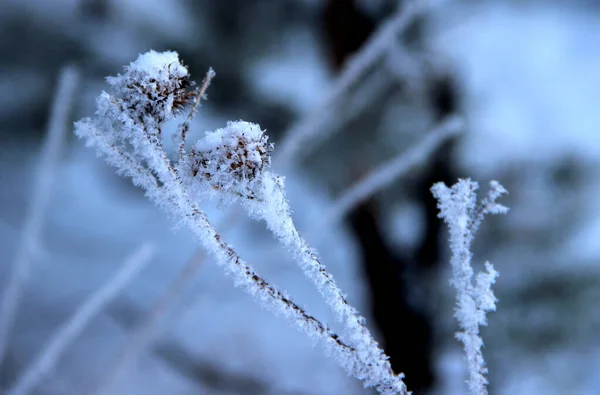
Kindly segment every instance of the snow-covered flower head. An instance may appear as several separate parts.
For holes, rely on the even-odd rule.
[[[170,51],[162,52],[150,51],[139,56],[136,61],[125,67],[125,72],[114,77],[107,77],[107,81],[113,88],[113,95],[122,101],[124,111],[128,111],[132,117],[137,119],[149,117],[159,123],[171,119],[192,102],[197,92],[191,88],[195,85],[191,80],[187,69],[180,61],[177,53]]]
[[[243,121],[228,122],[226,127],[211,132],[207,132],[203,138],[199,140],[189,154],[189,169],[193,177],[209,184],[212,189],[252,198],[254,197],[253,187],[262,180],[264,173],[270,165],[273,145],[261,129],[259,125]]]

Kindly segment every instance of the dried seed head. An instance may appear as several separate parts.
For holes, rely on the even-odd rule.
[[[246,197],[254,198],[255,184],[260,182],[265,171],[270,165],[273,146],[258,125],[242,121],[228,122],[227,127],[211,132],[207,132],[203,139],[197,142],[189,155],[191,175],[208,183],[212,189],[232,193]]]
[[[148,118],[161,122],[171,119],[187,106],[192,103],[197,93],[193,88],[194,84],[191,80],[187,68],[180,63],[177,52],[162,52],[150,51],[139,56],[137,60],[126,66],[124,74],[107,78],[107,82],[113,87],[115,96],[122,100],[124,108],[135,119]]]

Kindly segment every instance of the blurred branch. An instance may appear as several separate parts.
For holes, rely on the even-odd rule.
[[[332,108],[345,93],[378,61],[389,52],[389,48],[395,41],[396,36],[407,28],[414,19],[429,10],[436,3],[440,0],[411,0],[402,7],[370,37],[356,54],[349,59],[325,98],[314,111],[309,112],[288,130],[278,149],[279,154],[277,158],[281,160],[280,166],[287,167],[300,155],[300,149],[305,156],[307,147],[307,143],[322,131],[320,126],[332,115]]]
[[[109,365],[109,369],[96,385],[84,393],[91,395],[99,395],[114,387],[125,374],[127,370],[131,365],[153,342],[159,334],[159,328],[165,317],[172,310],[179,300],[182,294],[194,279],[205,262],[207,257],[202,250],[198,250],[191,256],[165,291],[158,299],[143,319],[136,320],[140,323],[133,330],[126,345]],[[235,210],[231,210],[222,222],[223,226],[221,230],[224,234],[235,224],[238,217]],[[126,319],[121,314],[121,323]]]
[[[238,373],[227,372],[222,368],[213,363],[202,360],[193,356],[184,347],[172,342],[157,345],[152,352],[169,365],[168,366],[190,380],[217,391],[224,391],[241,394],[262,394],[269,393],[267,383],[257,378]]]
[[[333,203],[333,207],[326,218],[326,225],[332,225],[341,219],[356,206],[374,194],[390,185],[399,178],[403,176],[416,166],[426,161],[436,149],[448,139],[460,133],[463,126],[462,118],[455,116],[451,116],[435,128],[413,147],[375,169],[370,172],[363,180],[359,181],[350,187]]]
[[[208,361],[201,357],[193,355],[190,351],[174,340],[163,340],[152,346],[148,351],[161,360],[171,369],[192,382],[214,391],[241,394],[292,394],[288,391],[277,390],[261,378],[240,372],[229,372],[223,367],[213,362]],[[136,328],[143,326],[145,313],[132,304],[112,311],[112,315],[119,325],[136,332]],[[114,393],[107,390],[106,393]],[[103,389],[108,390],[108,386]]]
[[[148,264],[154,254],[154,246],[147,242],[129,256],[119,270],[111,279],[95,292],[77,309],[75,313],[56,333],[8,392],[8,395],[25,395],[30,393],[44,376],[52,370],[68,346],[85,328],[96,315],[108,304],[128,285],[144,266]]]
[[[116,357],[113,362],[109,364],[109,370],[101,379],[97,385],[85,393],[90,394],[101,394],[106,392],[116,385],[119,380],[123,376],[130,365],[148,346],[153,340],[158,333],[158,329],[163,319],[176,303],[183,292],[194,278],[203,265],[205,256],[202,251],[198,251],[190,258],[179,272],[176,277],[170,284],[165,292],[160,296],[151,309],[143,318],[139,320],[139,323],[133,330],[126,345]]]
[[[47,136],[43,145],[39,167],[37,172],[31,204],[26,218],[22,236],[12,268],[11,274],[2,296],[0,312],[0,365],[6,353],[7,344],[25,283],[29,274],[31,263],[31,255],[38,247],[41,232],[43,227],[44,217],[52,192],[55,181],[56,168],[68,129],[67,124],[79,75],[78,70],[71,65],[62,69],[58,81],[58,86],[52,106],[47,132]]]

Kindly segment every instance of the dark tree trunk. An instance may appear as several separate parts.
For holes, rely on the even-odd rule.
[[[432,355],[432,327],[428,317],[408,303],[408,290],[402,279],[407,262],[397,256],[386,244],[375,216],[374,202],[366,202],[354,210],[349,217],[351,227],[357,238],[362,251],[362,259],[371,294],[371,305],[373,317],[381,335],[382,346],[389,357],[394,371],[406,374],[405,382],[414,393],[421,393],[430,388],[434,382]]]
[[[445,146],[433,155],[431,165],[411,187],[415,189],[408,192],[422,203],[426,212],[425,236],[415,249],[412,257],[402,258],[387,244],[378,220],[377,199],[371,199],[358,206],[348,217],[349,223],[361,249],[364,270],[371,294],[371,307],[374,320],[380,333],[382,345],[395,371],[405,373],[407,386],[416,394],[425,393],[432,388],[435,381],[433,347],[433,320],[429,314],[409,301],[409,294],[414,294],[412,287],[419,287],[413,280],[410,284],[405,281],[408,268],[412,267],[412,278],[419,280],[427,277],[440,261],[438,239],[441,223],[437,217],[436,203],[429,190],[433,183],[439,181],[450,182],[453,178],[449,160],[450,145]],[[324,10],[323,17],[327,44],[329,45],[333,67],[339,71],[346,59],[361,46],[376,27],[376,23],[358,9],[352,0],[330,0]],[[457,92],[451,77],[434,78],[429,88],[429,101],[436,120],[440,120],[457,110]],[[414,39],[420,40],[422,19],[411,30]]]

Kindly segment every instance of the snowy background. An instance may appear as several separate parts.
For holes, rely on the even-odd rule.
[[[58,75],[64,65],[75,65],[80,73],[69,122],[92,115],[95,97],[106,87],[102,80],[150,49],[178,51],[198,83],[210,65],[218,73],[192,127],[192,136],[223,126],[227,120],[243,119],[259,123],[278,144],[298,119],[318,117],[316,138],[298,149],[299,157],[286,171],[288,194],[299,229],[317,251],[353,304],[367,317],[386,348],[390,343],[384,324],[394,328],[394,303],[378,307],[370,273],[384,255],[372,255],[358,221],[323,222],[344,190],[379,166],[421,140],[439,119],[442,106],[431,96],[442,76],[451,78],[455,101],[450,112],[464,115],[469,127],[459,138],[432,154],[430,160],[370,199],[369,206],[382,241],[404,266],[397,267],[399,293],[390,293],[424,318],[431,331],[429,360],[417,362],[407,345],[408,360],[429,368],[433,377],[411,386],[410,366],[392,364],[396,370],[407,372],[407,382],[416,394],[466,394],[466,370],[461,346],[454,338],[453,300],[444,231],[431,232],[426,206],[432,199],[428,189],[434,181],[454,182],[458,177],[470,177],[486,189],[488,180],[498,179],[511,193],[501,201],[512,209],[506,216],[486,218],[474,246],[476,264],[490,260],[501,274],[495,286],[499,310],[488,315],[489,327],[482,332],[492,394],[597,394],[600,383],[600,206],[600,73],[600,9],[595,1],[445,1],[392,41],[386,56],[326,113],[319,108],[339,70],[335,29],[360,33],[359,24],[346,28],[324,16],[334,0],[2,0],[0,10],[0,290],[6,288],[35,186],[35,177]],[[173,230],[174,222],[145,199],[144,195],[69,134],[61,152],[41,235],[28,255],[32,263],[0,372],[0,388],[7,390],[57,329],[91,293],[112,277],[130,253],[149,241],[157,250],[149,265],[71,343],[52,371],[36,386],[35,394],[91,394],[107,377],[143,322],[189,260],[198,260],[200,268],[168,307],[149,340],[105,394],[370,394],[284,319],[271,315],[238,289],[216,264],[203,255],[187,230]],[[262,224],[245,219],[243,213],[205,206],[210,218],[249,263],[320,319],[336,327],[329,309],[283,248],[278,245]],[[377,27],[395,11],[398,1],[339,1]],[[419,325],[404,321],[395,337],[400,345],[412,343]],[[439,250],[434,262],[425,262],[431,248]],[[452,178],[428,180],[441,173]]]

